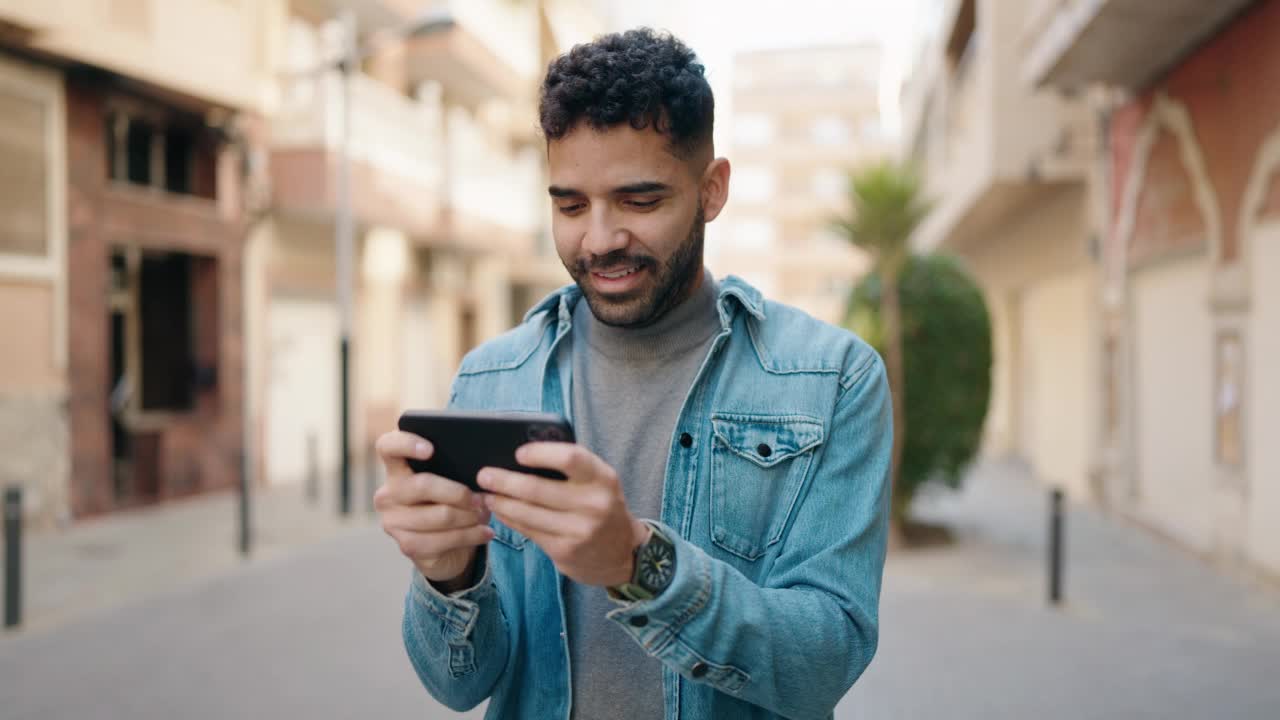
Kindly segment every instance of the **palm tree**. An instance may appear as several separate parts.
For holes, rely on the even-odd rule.
[[[849,177],[850,214],[834,221],[834,227],[854,245],[870,255],[882,285],[880,303],[885,361],[892,399],[894,437],[892,447],[891,479],[896,488],[906,433],[901,305],[898,280],[910,254],[909,239],[929,211],[929,203],[924,199],[918,175],[909,168],[894,161],[884,160],[851,173]]]

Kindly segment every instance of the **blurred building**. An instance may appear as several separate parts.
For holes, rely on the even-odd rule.
[[[244,467],[258,483],[290,482],[313,472],[332,488],[339,457],[339,380],[335,245],[343,119],[350,112],[350,204],[355,224],[352,436],[357,461],[402,408],[442,406],[458,361],[469,348],[517,323],[528,306],[567,279],[550,240],[544,157],[535,114],[537,82],[548,58],[600,30],[589,0],[422,2],[415,0],[117,0],[91,3],[0,0],[0,309],[8,350],[0,361],[0,482],[25,484],[27,509],[36,517],[67,519],[235,485]],[[339,67],[347,11],[364,54],[350,77],[350,106],[343,108]],[[404,37],[425,15],[454,21],[440,32]]]
[[[1151,0],[1040,0],[1024,3],[989,0],[947,0],[935,4],[937,22],[902,91],[909,153],[924,169],[938,206],[916,237],[919,249],[952,251],[967,259],[988,293],[996,334],[996,380],[986,442],[991,452],[1012,452],[1028,460],[1039,477],[1095,499],[1199,552],[1280,574],[1280,531],[1271,519],[1280,513],[1280,445],[1271,441],[1280,419],[1280,292],[1268,281],[1280,277],[1280,109],[1272,99],[1280,77],[1280,0],[1214,2]]]
[[[1161,0],[1042,1],[1036,3],[1020,70],[1024,81],[1069,93],[1096,85],[1112,89],[1102,110],[1105,146],[1099,164],[1105,205],[1101,284],[1099,463],[1108,501],[1131,516],[1198,551],[1280,572],[1280,442],[1280,238],[1280,42],[1280,2]]]
[[[949,252],[964,259],[983,287],[991,314],[994,344],[993,390],[985,437],[985,452],[996,454],[1013,453],[1027,460],[1040,477],[1066,487],[1074,496],[1090,495],[1090,469],[1096,444],[1098,336],[1098,278],[1088,179],[1095,145],[1089,108],[1082,97],[1064,98],[1050,90],[1038,90],[1022,80],[1023,32],[1032,17],[1032,4],[1005,0],[948,0],[934,4],[934,25],[924,37],[902,92],[905,154],[921,171],[934,208],[913,240],[918,252]]]
[[[0,0],[0,318],[6,350],[0,358],[0,482],[23,484],[28,512],[44,520],[86,515],[228,485],[238,477],[242,432],[241,264],[252,177],[246,146],[272,79],[273,40],[281,18],[275,3],[190,0],[180,3],[139,0],[89,3]]]
[[[888,152],[890,145],[882,129],[878,103],[880,51],[875,44],[759,51],[737,55],[734,60],[732,100],[731,197],[717,245],[708,248],[708,263],[719,275],[736,274],[758,285],[769,297],[795,305],[824,321],[840,323],[851,287],[867,267],[866,256],[829,228],[832,220],[847,209],[848,171]]]
[[[342,12],[351,12],[359,44],[371,53],[350,78],[351,206],[357,228],[351,441],[360,478],[375,437],[392,428],[402,409],[442,407],[448,400],[449,382],[465,352],[518,323],[531,304],[568,279],[550,240],[543,143],[537,129],[536,90],[546,61],[573,42],[590,39],[592,7],[582,2],[291,0],[282,46],[281,94],[270,132],[271,208],[252,233],[248,301],[250,309],[251,407],[261,475],[270,483],[297,482],[314,472],[330,485],[339,463],[339,309],[335,286],[335,232],[342,201],[339,176],[343,115],[340,74],[336,68],[315,72],[342,52]],[[397,33],[425,16],[449,17],[452,27],[408,38]]]

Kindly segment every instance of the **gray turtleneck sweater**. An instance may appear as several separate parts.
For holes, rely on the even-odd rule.
[[[705,270],[702,283],[692,295],[653,325],[642,329],[615,328],[598,322],[584,300],[577,303],[573,318],[572,409],[576,439],[613,467],[619,474],[628,506],[635,518],[660,519],[664,478],[675,427],[683,402],[720,326],[715,305],[719,289],[710,272]],[[565,596],[573,699],[573,717],[579,720],[658,720],[664,713],[661,663],[649,655],[605,615],[616,606],[601,588],[570,582]]]

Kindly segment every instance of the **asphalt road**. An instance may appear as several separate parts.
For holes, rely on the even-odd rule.
[[[960,529],[960,542],[948,548],[900,553],[889,563],[883,600],[881,650],[871,668],[837,710],[837,718],[1280,718],[1280,598],[1274,590],[1231,578],[1131,528],[1080,510],[1070,517],[1073,561],[1068,576],[1069,606],[1051,610],[1044,605],[1031,494],[1018,505],[1002,494],[942,504],[933,511]],[[460,717],[434,703],[420,687],[399,643],[399,618],[408,570],[384,535],[371,527],[351,529],[316,545],[133,605],[48,630],[0,638],[0,719],[17,720],[224,718],[366,718],[419,720]]]

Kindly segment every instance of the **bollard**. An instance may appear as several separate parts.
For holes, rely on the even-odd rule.
[[[374,505],[374,496],[377,490],[379,483],[379,468],[378,457],[375,446],[371,444],[367,449],[367,474],[366,478],[367,486],[366,509],[369,514],[373,514],[375,510]]]
[[[317,503],[319,498],[319,476],[318,441],[315,431],[309,431],[307,437],[307,461],[306,494],[308,502],[313,505]]]
[[[9,628],[18,626],[21,622],[21,574],[22,491],[21,487],[8,487],[4,493],[4,518],[3,522],[5,543],[4,602],[4,627]]]
[[[350,435],[351,424],[350,389],[350,353],[349,342],[344,330],[340,345],[341,376],[340,389],[340,413],[341,419],[339,440],[340,446],[339,511],[342,516],[349,516],[352,509],[352,477]]]
[[[1053,488],[1050,495],[1049,550],[1049,556],[1048,599],[1050,604],[1056,606],[1062,603],[1063,548],[1063,535],[1064,525],[1063,512],[1064,496],[1061,489]]]
[[[246,557],[250,554],[251,546],[251,514],[250,510],[251,498],[251,492],[248,463],[248,454],[242,450],[240,454],[240,490],[238,519],[239,523],[239,550],[242,556]]]

